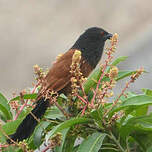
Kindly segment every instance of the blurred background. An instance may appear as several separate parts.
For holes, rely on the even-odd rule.
[[[151,73],[152,69],[152,11],[152,1],[132,0],[123,1],[121,0],[114,1],[100,0],[46,0],[45,1],[39,0],[12,0],[14,1],[6,0],[0,0],[0,90],[6,97],[11,98],[13,92],[19,93],[23,88],[31,87],[34,80],[33,65],[37,64],[43,67],[50,67],[56,56],[60,53],[67,51],[72,45],[81,33],[86,29],[93,26],[97,26],[102,27],[109,32],[119,34],[119,42],[116,57],[121,56],[128,56],[128,58],[125,62],[120,64],[119,69],[134,70],[142,66],[146,69],[149,73],[143,75],[134,85],[131,89],[137,91],[141,88],[152,88],[152,77]]]

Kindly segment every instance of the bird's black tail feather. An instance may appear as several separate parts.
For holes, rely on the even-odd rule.
[[[32,115],[33,114],[37,119],[41,118],[44,114],[46,110],[49,105],[49,100],[44,100],[43,96],[41,99],[37,101],[36,106],[31,112],[32,113],[29,113],[21,123],[16,130],[16,132],[14,134],[10,135],[10,138],[15,141],[21,141],[29,137],[30,137],[30,136],[33,132],[38,122],[37,121]],[[9,138],[7,141],[8,143],[12,143]]]

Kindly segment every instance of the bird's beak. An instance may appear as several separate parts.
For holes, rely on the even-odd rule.
[[[113,35],[109,33],[104,36],[105,38],[105,40],[110,39]]]

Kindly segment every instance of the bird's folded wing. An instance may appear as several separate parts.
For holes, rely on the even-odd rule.
[[[49,71],[45,78],[45,80],[43,84],[41,90],[40,88],[39,95],[37,96],[41,96],[43,94],[42,91],[43,89],[43,92],[49,89],[49,90],[56,91],[56,92],[59,91],[65,87],[70,81],[71,76],[70,71],[70,66],[72,62],[72,57],[74,53],[75,50],[72,50],[72,49],[68,51],[64,54],[58,58]]]
[[[70,67],[72,62],[72,58],[75,51],[76,50],[72,49],[68,51],[60,57],[58,58],[49,71],[45,78],[45,80],[38,94],[38,98],[45,94],[45,91],[50,90],[48,91],[53,91],[57,92],[65,88],[65,86],[68,91],[70,89],[66,87],[70,85],[71,75],[70,70]],[[81,71],[83,75],[83,76],[88,77],[88,76],[93,69],[86,60],[82,57],[81,56],[80,67]]]

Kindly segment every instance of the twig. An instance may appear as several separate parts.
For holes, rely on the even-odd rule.
[[[118,97],[113,103],[111,107],[107,110],[103,116],[104,117],[109,113],[118,102],[121,96],[124,95],[125,92],[131,83],[132,83],[141,75],[144,70],[143,68],[139,68],[141,69],[137,70],[137,72],[131,76],[131,80],[130,78],[129,82],[127,82],[124,88]]]
[[[99,90],[99,86],[100,84],[102,79],[103,79],[107,65],[109,64],[107,63],[109,62],[105,61],[105,64],[102,70],[102,73],[98,81],[97,86],[94,93],[93,97],[91,101],[91,107],[94,107],[94,102],[97,94],[98,88]]]
[[[88,105],[89,104],[86,104],[82,111],[81,116],[83,116]]]
[[[30,113],[37,122],[39,123],[40,121],[31,111]]]
[[[28,100],[26,100],[24,104],[21,106],[14,119],[15,120],[17,120],[18,117],[23,110],[26,105],[27,107],[27,104]],[[36,84],[33,89],[31,93],[33,94],[35,91],[38,85],[39,84]],[[22,99],[22,98],[21,97],[21,99]],[[23,98],[23,100],[24,100],[24,99]]]
[[[102,92],[103,92],[102,96],[99,98],[103,99],[107,93],[109,88],[110,87],[105,87],[107,88],[104,88]],[[112,83],[112,80],[111,79],[109,85],[113,84]]]
[[[16,115],[14,119],[14,121],[17,120],[18,117],[23,110],[25,106],[26,106],[28,101],[26,101],[20,108]]]
[[[54,147],[50,147],[53,145],[49,144],[42,152],[45,152],[50,149]]]
[[[89,101],[88,103],[88,99],[87,101],[82,97],[77,94],[76,96],[85,104],[86,104],[83,109],[81,115],[82,117],[84,115],[85,111],[87,108]]]
[[[87,94],[86,96],[86,94],[83,86],[81,82],[80,85],[80,87],[82,91],[84,99],[86,99],[88,103]]]
[[[24,93],[22,92],[20,92],[20,100],[22,104],[26,103],[24,101]]]
[[[111,46],[106,53],[108,57],[107,58],[105,61],[105,64],[103,66],[102,73],[98,81],[97,86],[94,93],[93,97],[91,101],[91,107],[94,107],[94,104],[98,89],[99,89],[99,84],[100,86],[101,81],[103,78],[105,74],[106,69],[108,65],[111,61],[113,57],[112,54],[113,53],[115,52],[116,46],[118,39],[118,35],[116,34],[115,33],[111,39]]]
[[[104,147],[106,148],[101,148],[101,150],[110,150],[119,152],[119,150],[115,148],[111,147]]]
[[[50,149],[50,146],[48,146],[41,152],[45,152]]]
[[[0,148],[5,148],[9,147],[11,145],[4,145],[0,144]],[[1,150],[2,149],[0,149],[0,150]]]
[[[83,103],[87,104],[88,102],[82,97],[77,94],[76,95]]]
[[[118,97],[113,103],[111,107],[107,110],[103,116],[104,117],[109,113],[118,102],[120,98],[124,93],[129,86],[131,82],[131,80],[127,83],[126,84],[126,85],[119,96]]]
[[[2,128],[0,125],[0,130],[4,136],[8,139],[15,145],[19,146],[20,148],[20,145],[9,137]],[[0,144],[0,146],[1,146],[1,145]]]
[[[125,151],[122,146],[121,146],[119,142],[110,130],[110,135],[108,135],[117,145],[119,149],[123,152],[125,152]]]
[[[63,108],[56,102],[54,102],[54,103],[59,110],[64,114],[66,118],[69,118],[69,114],[63,109],[65,108]]]

